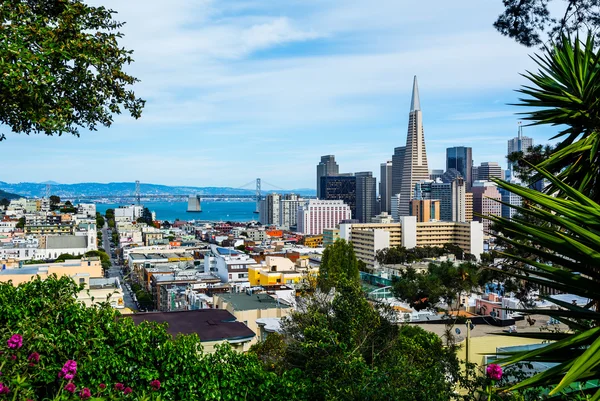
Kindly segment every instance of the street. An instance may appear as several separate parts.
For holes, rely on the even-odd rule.
[[[133,300],[131,291],[127,289],[122,273],[121,268],[118,264],[118,260],[113,257],[113,247],[111,243],[111,235],[108,230],[108,225],[106,221],[105,224],[102,228],[103,248],[110,257],[111,266],[107,272],[109,277],[118,277],[123,291],[123,300],[126,307],[134,311],[138,309],[135,302]]]

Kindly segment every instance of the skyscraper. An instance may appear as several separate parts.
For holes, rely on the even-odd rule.
[[[447,148],[446,153],[446,170],[453,168],[460,172],[468,186],[468,190],[472,185],[472,169],[473,165],[472,152],[472,148],[470,147],[458,146],[460,147],[455,147]]]
[[[322,195],[319,199],[326,200],[341,200],[351,208],[352,218],[356,218],[356,177],[352,175],[348,174],[347,175],[325,176],[321,177],[320,180]]]
[[[392,190],[389,197],[399,194],[401,190],[402,177],[402,173],[404,166],[404,160],[406,147],[404,146],[394,148],[394,153],[392,157]]]
[[[429,170],[427,161],[422,118],[422,112],[420,106],[420,102],[417,79],[415,75],[414,79],[410,113],[409,117],[406,147],[402,172],[402,178],[400,196],[400,202],[398,212],[399,216],[406,216],[410,215],[410,210],[409,203],[414,194],[414,187],[416,182],[429,179]]]
[[[321,156],[321,160],[317,167],[317,198],[323,198],[322,193],[321,182],[320,178],[324,176],[334,176],[339,174],[339,165],[336,163],[334,155],[327,155]]]
[[[281,196],[278,194],[267,194],[260,202],[260,213],[259,220],[261,224],[266,225],[273,225],[280,226],[280,202]]]
[[[372,172],[355,172],[356,184],[356,214],[355,218],[359,220],[362,223],[370,223],[372,217],[376,216],[376,178],[372,176]]]
[[[501,167],[497,162],[482,162],[478,169],[478,180],[483,181],[490,181],[494,177],[500,179],[504,179],[504,172]]]
[[[380,198],[380,211],[383,212],[391,213],[391,207],[392,185],[392,179],[393,161],[388,161],[385,163],[381,163],[379,190]]]
[[[317,235],[322,234],[324,229],[330,228],[334,228],[342,221],[350,219],[351,215],[350,208],[340,200],[334,201],[309,199],[298,208],[297,227],[297,231],[304,234],[311,235]]]
[[[508,141],[507,156],[515,152],[521,152],[525,155],[528,153],[530,148],[533,147],[533,139],[529,137],[522,135],[522,128],[519,123],[518,136]],[[511,179],[514,175],[513,172],[514,164],[508,161],[508,167],[511,172]]]

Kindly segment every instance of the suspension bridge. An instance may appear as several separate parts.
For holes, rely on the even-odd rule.
[[[254,189],[254,193],[245,194],[227,193],[207,193],[197,192],[169,194],[164,194],[142,193],[142,185],[139,180],[132,184],[132,189],[131,193],[111,194],[79,195],[75,196],[61,195],[61,199],[68,200],[82,201],[89,200],[120,200],[131,199],[140,205],[142,200],[155,199],[183,200],[193,196],[198,196],[204,199],[254,199],[256,203],[256,212],[259,212],[259,204],[263,197],[263,184],[270,188],[264,192],[269,193],[277,192],[284,193],[289,193],[290,191],[265,181],[260,178],[256,179],[238,187],[232,189],[237,190]],[[50,190],[47,185],[46,192],[49,194]],[[314,196],[303,196],[306,198],[314,198]]]

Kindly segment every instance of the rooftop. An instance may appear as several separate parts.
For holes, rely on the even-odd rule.
[[[255,294],[249,295],[246,293],[230,293],[226,294],[219,294],[218,297],[232,306],[236,311],[240,311],[262,309],[285,308],[289,308],[290,306],[283,302],[279,302],[268,294]]]
[[[256,334],[244,324],[236,321],[235,317],[228,311],[221,309],[201,309],[192,311],[161,312],[155,313],[140,313],[132,315],[122,315],[125,317],[130,317],[137,325],[143,321],[169,324],[167,330],[171,335],[196,333],[200,337],[201,341],[220,341],[224,340],[233,341],[237,340],[252,339]]]

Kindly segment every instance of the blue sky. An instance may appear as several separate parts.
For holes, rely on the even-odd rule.
[[[238,187],[258,177],[281,188],[315,187],[315,167],[321,155],[334,154],[342,172],[373,171],[378,176],[380,163],[390,159],[394,148],[405,144],[413,76],[418,75],[427,149],[430,168],[445,168],[445,147],[471,145],[476,165],[483,161],[497,161],[505,165],[506,141],[517,133],[517,107],[506,105],[518,99],[514,90],[527,81],[518,74],[535,67],[528,55],[534,52],[497,33],[491,26],[502,9],[501,1],[464,0],[459,2],[440,1],[356,0],[225,0],[172,0],[168,2],[152,0],[89,0],[118,11],[117,20],[126,21],[122,45],[133,50],[136,62],[126,69],[141,80],[135,93],[148,101],[141,119],[135,120],[125,115],[117,116],[112,127],[94,132],[82,132],[81,138],[10,135],[0,145],[4,168],[0,168],[0,180],[11,182],[55,180],[60,183],[134,181],[172,185]],[[547,127],[527,127],[524,132],[538,143],[546,143],[555,130]]]

